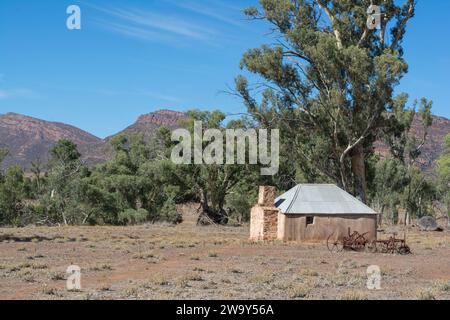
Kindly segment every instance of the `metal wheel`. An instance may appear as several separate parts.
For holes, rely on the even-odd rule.
[[[330,235],[327,240],[327,247],[330,252],[335,253],[339,253],[343,251],[344,250],[344,246],[343,243],[338,240],[337,241],[333,240],[331,240],[331,237],[334,235]]]
[[[409,246],[405,245],[403,245],[399,247],[397,251],[399,253],[397,254],[404,255],[411,254],[411,250],[410,250]]]

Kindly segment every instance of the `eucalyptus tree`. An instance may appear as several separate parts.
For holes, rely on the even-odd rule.
[[[280,128],[287,154],[291,159],[295,156],[299,166],[310,180],[321,177],[334,182],[366,201],[367,197],[366,167],[368,158],[379,133],[390,123],[386,120],[391,116],[395,99],[394,90],[409,68],[404,58],[403,42],[407,25],[415,13],[415,0],[407,0],[402,3],[392,0],[381,1],[365,0],[260,0],[260,6],[245,9],[245,14],[251,19],[269,22],[274,39],[271,43],[246,51],[240,67],[262,78],[262,83],[252,84],[243,75],[236,78],[237,92],[243,99],[249,111],[262,126]],[[377,28],[372,25],[371,19],[379,17],[369,15],[368,10],[372,4],[378,4],[381,14]]]

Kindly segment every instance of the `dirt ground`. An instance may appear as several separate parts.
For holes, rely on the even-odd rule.
[[[435,299],[450,299],[450,232],[422,233],[412,230],[408,231],[408,242],[414,254],[407,256],[346,252],[335,254],[330,253],[324,244],[267,243],[255,244],[248,241],[248,227],[198,227],[191,223],[185,223],[178,226],[148,225],[133,227],[30,227],[19,229],[0,229],[0,299],[226,299]],[[81,291],[68,291],[66,287],[66,270],[69,265],[78,265],[81,269]],[[367,280],[367,268],[371,265],[379,265],[382,274],[381,290],[368,290],[366,286]],[[387,238],[389,229],[385,234],[379,234],[379,238]]]

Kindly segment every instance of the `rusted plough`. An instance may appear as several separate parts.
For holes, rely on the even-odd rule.
[[[411,254],[410,247],[406,243],[406,233],[403,239],[397,239],[395,233],[387,240],[382,240],[374,241],[368,245],[368,250],[371,252],[378,252],[388,254],[399,254],[404,255]]]
[[[364,251],[368,242],[366,238],[367,233],[361,234],[355,230],[352,234],[349,227],[348,232],[348,236],[344,237],[342,240],[332,241],[331,238],[333,234],[330,235],[327,240],[327,246],[330,252],[337,252],[335,253],[341,252],[345,250],[350,251]]]
[[[327,240],[327,246],[329,251],[333,253],[338,253],[344,251],[358,251],[356,252],[367,251],[373,253],[379,252],[389,254],[400,254],[402,255],[411,254],[411,251],[409,247],[406,243],[406,234],[404,239],[397,239],[395,234],[387,240],[375,240],[371,242],[367,240],[366,236],[368,233],[361,234],[357,231],[351,232],[349,227],[348,235],[341,240],[331,240],[333,234],[330,235]]]

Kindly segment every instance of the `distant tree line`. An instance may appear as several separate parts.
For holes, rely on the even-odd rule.
[[[199,223],[228,223],[230,219],[236,223],[248,221],[250,209],[256,198],[255,186],[260,178],[256,167],[232,165],[174,165],[170,159],[171,151],[174,145],[171,139],[171,131],[164,126],[156,132],[155,137],[148,142],[144,141],[143,135],[120,135],[112,139],[111,144],[115,154],[113,159],[105,163],[90,168],[83,162],[75,144],[67,140],[60,140],[49,150],[49,163],[33,162],[29,171],[25,173],[19,166],[12,166],[0,174],[0,224],[19,226],[30,224],[59,225],[127,225],[158,222],[179,223],[183,220],[176,208],[177,204],[193,201],[199,203]],[[181,124],[192,130],[194,119],[201,120],[210,128],[225,129],[223,125],[226,116],[220,112],[202,112],[194,111],[189,113],[191,120]],[[1,160],[6,157],[7,151],[2,149]],[[239,125],[239,121],[232,121],[227,126]]]
[[[199,224],[248,222],[250,209],[256,200],[257,186],[261,184],[275,184],[282,192],[300,182],[336,182],[321,176],[310,180],[299,159],[282,158],[284,165],[279,175],[272,177],[261,176],[258,165],[176,165],[169,159],[174,145],[171,139],[171,131],[163,126],[149,142],[144,141],[143,135],[120,135],[111,140],[115,155],[112,160],[91,168],[84,164],[75,144],[67,140],[61,140],[50,150],[48,163],[33,162],[31,168],[25,173],[19,166],[12,166],[0,174],[0,225],[21,226],[30,224],[45,225],[127,225],[156,222],[181,223],[182,217],[175,206],[191,201],[199,203]],[[367,163],[370,174],[367,178],[369,189],[369,202],[387,218],[395,222],[398,208],[405,208],[412,218],[433,214],[433,201],[439,201],[450,210],[450,134],[447,138],[444,153],[437,163],[436,178],[426,175],[419,170],[416,162],[424,140],[416,141],[409,132],[414,112],[410,109],[404,119],[403,132],[390,141],[392,154],[381,159],[374,154]],[[181,124],[192,130],[194,119],[204,121],[206,127],[222,130],[229,128],[251,128],[258,124],[244,118],[231,121],[224,125],[225,115],[220,112],[207,112],[193,111],[188,113],[191,120]],[[427,119],[428,107],[421,105],[422,118]],[[293,169],[296,173],[296,179],[286,180]],[[1,161],[7,156],[7,151],[1,150]],[[429,123],[424,119],[425,130]]]

